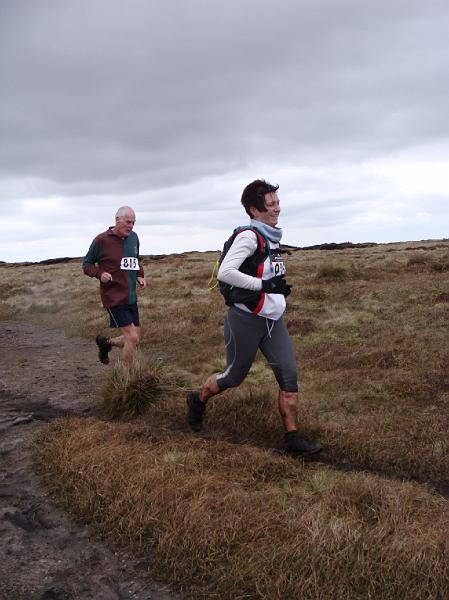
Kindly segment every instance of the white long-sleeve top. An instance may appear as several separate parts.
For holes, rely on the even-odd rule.
[[[267,279],[285,273],[285,269],[279,249],[279,243],[270,242],[270,255],[264,260],[262,278],[256,277],[242,273],[239,269],[243,262],[257,251],[257,236],[252,230],[244,230],[236,236],[221,264],[218,273],[219,280],[230,285],[253,291],[262,291],[262,279]],[[262,293],[262,300],[256,313],[257,315],[275,320],[279,319],[284,313],[286,305],[285,297],[281,294],[271,294]],[[243,304],[236,304],[237,307],[247,312],[252,312]]]

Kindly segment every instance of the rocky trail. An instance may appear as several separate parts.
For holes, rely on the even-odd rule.
[[[25,323],[0,322],[0,346],[2,353],[0,371],[0,600],[174,600],[179,597],[155,584],[151,585],[140,575],[148,565],[134,561],[132,556],[113,551],[92,535],[88,528],[71,522],[67,515],[52,504],[44,487],[32,467],[33,442],[36,436],[52,419],[65,414],[90,414],[93,409],[96,389],[106,368],[98,362],[95,344],[86,340],[65,337],[63,333],[44,329]]]

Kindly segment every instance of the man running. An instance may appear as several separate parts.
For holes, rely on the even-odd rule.
[[[115,226],[96,236],[92,243],[83,261],[83,270],[85,274],[100,280],[100,291],[102,303],[109,315],[111,328],[120,328],[121,335],[114,337],[97,336],[96,340],[99,350],[99,359],[104,365],[109,363],[109,352],[114,346],[122,349],[122,359],[129,368],[132,364],[135,352],[140,340],[140,326],[137,302],[136,281],[142,289],[146,287],[146,283],[143,270],[139,263],[139,240],[137,235],[133,230],[136,218],[134,210],[128,206],[122,206],[117,211],[115,217]]]

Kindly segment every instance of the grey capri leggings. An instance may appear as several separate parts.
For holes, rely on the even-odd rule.
[[[221,391],[233,387],[240,385],[247,375],[259,348],[267,360],[282,391],[293,392],[298,392],[296,360],[290,338],[283,317],[276,321],[246,312],[234,306],[229,309],[224,325],[224,334],[227,358],[227,367],[223,372],[217,375],[217,384]]]

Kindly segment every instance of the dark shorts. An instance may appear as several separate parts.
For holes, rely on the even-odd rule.
[[[137,304],[126,304],[122,305],[119,305],[107,308],[108,313],[110,318],[110,327],[115,328],[119,328],[127,326],[131,324],[138,326],[140,325],[138,308]]]

